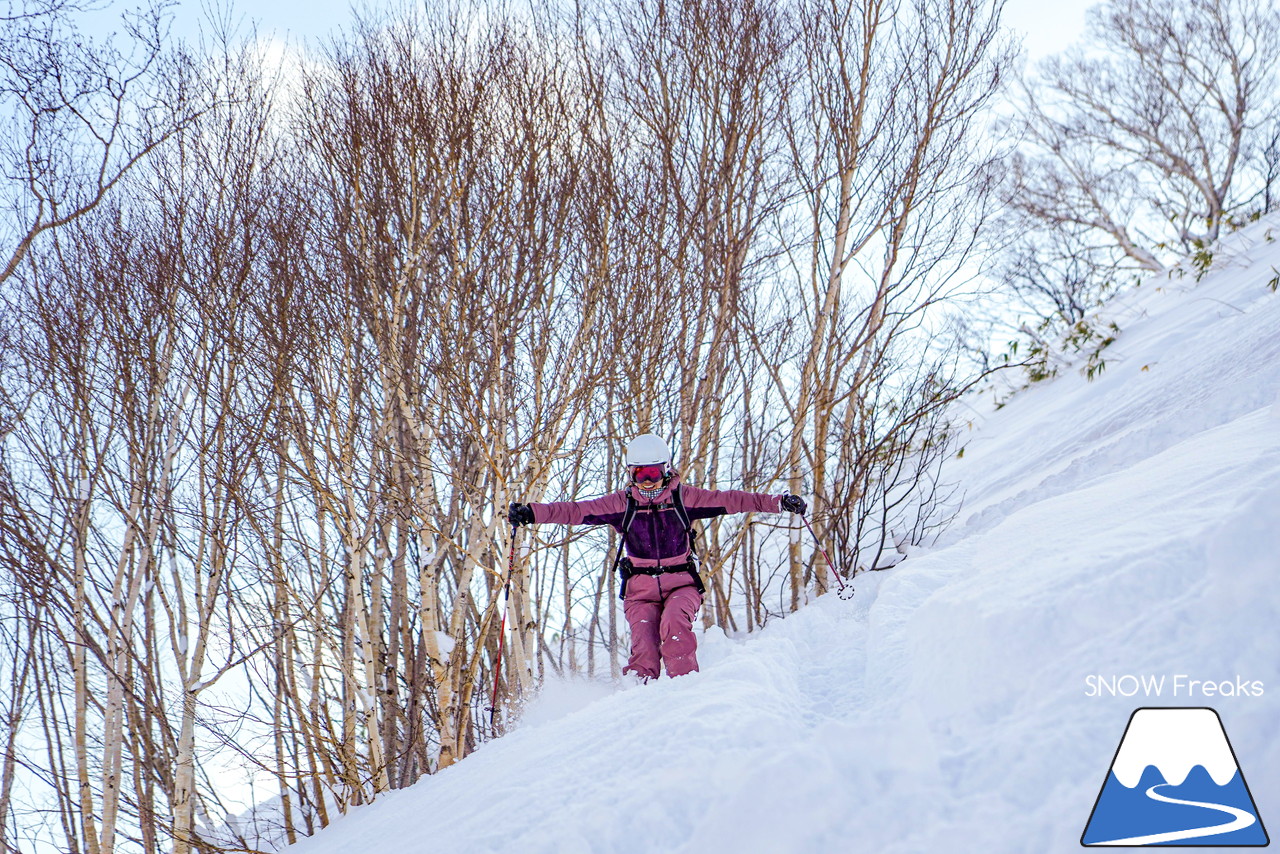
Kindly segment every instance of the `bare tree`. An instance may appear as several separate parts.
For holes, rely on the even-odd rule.
[[[333,252],[325,286],[341,310],[332,338],[363,374],[357,410],[377,413],[371,423],[351,419],[318,392],[302,407],[346,431],[313,465],[329,465],[355,446],[360,454],[344,463],[362,467],[334,481],[320,476],[309,459],[300,474],[325,489],[343,527],[354,526],[348,549],[377,542],[399,556],[413,543],[416,565],[392,561],[384,584],[380,562],[367,563],[369,599],[353,612],[366,615],[359,637],[378,641],[379,655],[414,656],[405,698],[416,719],[405,720],[399,693],[378,685],[383,741],[391,721],[400,720],[420,739],[438,738],[440,768],[465,755],[473,743],[483,674],[496,657],[497,607],[506,573],[503,510],[518,487],[535,498],[581,440],[605,353],[594,346],[601,295],[566,278],[571,258],[578,257],[584,202],[577,193],[588,150],[576,132],[592,94],[578,85],[534,22],[485,20],[456,11],[435,20],[409,18],[392,28],[365,27],[333,57],[337,75],[323,69],[308,81],[305,144],[321,176],[326,218],[320,235]],[[502,664],[518,695],[530,692],[538,650],[532,582],[523,562],[512,580],[513,632]],[[420,757],[419,774],[429,769],[425,741],[381,749],[388,762]],[[386,674],[396,676],[404,662],[388,659]],[[351,575],[351,591],[359,591],[362,569]],[[395,765],[392,779],[407,779]]]
[[[503,729],[545,676],[580,671],[616,673],[620,641],[611,531],[523,530],[511,565],[507,503],[599,493],[616,485],[624,439],[649,429],[669,436],[687,476],[701,485],[814,493],[814,522],[848,567],[880,568],[896,540],[926,537],[947,494],[935,474],[947,440],[944,406],[964,384],[931,339],[934,307],[959,289],[984,211],[988,158],[972,132],[1000,78],[994,8],[974,0],[857,3],[609,3],[511,13],[466,3],[356,25],[303,67],[296,91],[274,90],[254,52],[228,48],[139,85],[156,104],[215,104],[198,123],[178,127],[110,184],[76,183],[92,206],[29,242],[0,290],[0,550],[5,650],[36,649],[2,670],[11,724],[0,782],[0,830],[7,845],[33,827],[22,783],[30,776],[54,802],[59,847],[74,851],[254,849],[249,825],[211,829],[231,806],[204,766],[205,748],[237,752],[249,780],[268,780],[281,799],[280,840],[310,834],[340,812],[451,764]],[[751,630],[824,589],[823,574],[794,528],[771,517],[718,519],[702,531],[708,588],[704,624]],[[44,746],[39,756],[11,749],[26,739]]]
[[[859,424],[875,424],[864,415],[879,395],[869,392],[880,361],[923,327],[929,307],[955,293],[965,281],[959,267],[974,250],[979,227],[985,218],[990,155],[984,152],[977,133],[1008,57],[998,37],[999,6],[965,0],[923,0],[913,3],[814,3],[802,18],[807,100],[797,100],[789,131],[797,177],[803,183],[807,240],[797,245],[799,280],[792,287],[803,299],[803,312],[795,322],[800,335],[798,386],[773,370],[796,426],[785,456],[790,490],[809,491],[825,499],[824,515],[833,522],[856,513],[855,495],[835,504],[827,471],[829,462],[839,460],[846,477],[858,482],[848,459]],[[793,537],[790,552],[790,608],[798,608],[807,582],[798,540]],[[824,577],[817,575],[818,590],[825,589]]]
[[[0,207],[4,213],[0,246],[0,284],[12,275],[40,236],[91,211],[123,177],[160,144],[196,120],[207,106],[198,100],[177,104],[164,102],[159,80],[184,72],[185,58],[163,49],[166,29],[163,3],[126,15],[123,43],[92,41],[77,30],[74,20],[90,6],[77,0],[9,0],[0,19],[0,104],[5,108],[7,129],[0,152],[6,177]]]
[[[1006,281],[1039,310],[1073,324],[1105,294],[1135,276],[1163,270],[1176,256],[1208,251],[1225,226],[1272,205],[1273,173],[1266,154],[1277,103],[1275,96],[1280,49],[1280,17],[1270,0],[1112,0],[1090,10],[1086,42],[1047,60],[1023,83],[1021,116],[1013,128],[1025,141],[1014,163],[1005,192],[1013,213],[1009,226],[1016,236],[1007,255]]]

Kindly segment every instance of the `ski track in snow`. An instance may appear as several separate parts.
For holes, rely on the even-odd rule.
[[[1233,816],[1232,821],[1212,826],[1138,836],[1090,844],[1092,846],[1141,846],[1201,838],[1224,834],[1250,827],[1257,821],[1254,815],[1244,810],[1231,806],[1171,798],[1156,792],[1161,786],[1170,784],[1158,784],[1148,789],[1146,793],[1149,798],[1161,802],[1179,805],[1204,808],[1227,813]]]
[[[533,854],[747,854],[1073,852],[1130,713],[1141,705],[1211,705],[1219,710],[1262,814],[1280,804],[1280,610],[1276,593],[1280,531],[1280,297],[1265,289],[1280,246],[1261,239],[1268,228],[1280,232],[1280,216],[1235,235],[1214,256],[1227,260],[1201,282],[1148,283],[1107,309],[1124,330],[1092,384],[1072,371],[1017,395],[1002,410],[976,413],[965,453],[948,474],[963,485],[967,504],[942,541],[891,570],[859,576],[851,603],[830,596],[744,640],[731,640],[714,630],[700,641],[701,674],[622,690],[594,684],[586,694],[600,698],[554,715],[531,709],[528,723],[445,771],[358,809],[289,851],[303,854],[458,851]],[[1263,697],[1086,697],[1085,677],[1092,674],[1186,674],[1200,680],[1263,680]]]

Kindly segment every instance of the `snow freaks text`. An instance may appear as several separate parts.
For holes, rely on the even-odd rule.
[[[1221,681],[1198,679],[1185,674],[1165,675],[1139,675],[1129,674],[1117,675],[1089,674],[1085,680],[1085,692],[1087,697],[1132,697],[1140,695],[1144,697],[1197,698],[1230,697],[1263,697],[1265,684],[1260,680],[1249,680],[1237,675],[1234,680]]]

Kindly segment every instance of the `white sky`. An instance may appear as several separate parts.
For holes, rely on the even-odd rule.
[[[1059,52],[1083,35],[1086,10],[1096,4],[1097,0],[1007,0],[1003,18],[1005,25],[1023,34],[1025,38],[1024,46],[1029,59],[1039,59],[1049,54]]]

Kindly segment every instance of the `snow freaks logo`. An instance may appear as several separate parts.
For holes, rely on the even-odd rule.
[[[1085,846],[1266,846],[1270,842],[1216,710],[1208,708],[1139,708],[1132,714],[1080,842]]]

